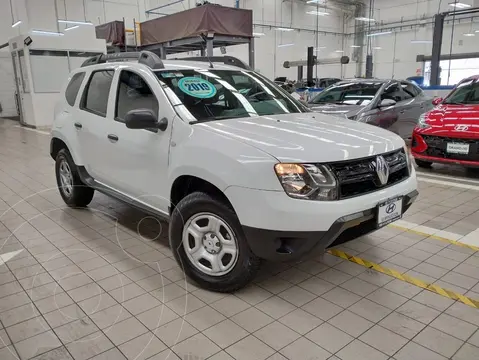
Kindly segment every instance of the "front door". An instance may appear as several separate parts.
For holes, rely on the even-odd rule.
[[[110,186],[137,200],[164,212],[168,212],[169,196],[167,184],[168,176],[168,160],[170,139],[174,114],[164,94],[159,90],[158,81],[152,73],[140,72],[135,69],[124,69],[116,74],[114,82],[115,92],[114,112],[112,124],[107,135],[111,137],[105,152],[105,170],[108,174]],[[125,117],[128,112],[137,109],[150,109],[160,118],[166,117],[170,123],[165,131],[157,131],[141,129],[128,129],[124,122]]]

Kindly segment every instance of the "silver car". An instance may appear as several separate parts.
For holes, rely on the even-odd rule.
[[[310,100],[309,107],[315,112],[327,113],[378,126],[388,129],[399,135],[404,139],[409,139],[420,115],[432,109],[432,97],[426,96],[418,86],[408,81],[368,79],[354,79],[337,82]]]

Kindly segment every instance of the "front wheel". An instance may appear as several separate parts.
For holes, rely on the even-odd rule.
[[[260,267],[260,259],[254,255],[248,245],[240,224],[235,212],[224,202],[214,198],[207,194],[200,192],[195,192],[182,199],[174,209],[171,218],[169,229],[170,244],[176,259],[180,264],[187,276],[197,282],[200,286],[209,290],[220,292],[233,292],[245,286],[253,279]]]
[[[431,168],[432,164],[432,162],[416,159],[415,160],[415,161],[418,166],[418,167],[425,168]]]

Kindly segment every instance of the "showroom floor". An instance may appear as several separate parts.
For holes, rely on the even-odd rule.
[[[402,222],[342,246],[339,251],[379,264],[381,269],[393,269],[393,277],[329,254],[302,263],[285,265],[265,264],[255,284],[233,295],[216,294],[202,290],[187,282],[167,246],[167,225],[101,194],[97,194],[88,210],[67,209],[56,190],[53,161],[49,156],[49,135],[45,132],[19,128],[14,121],[2,120],[0,125],[0,255],[0,359],[72,359],[119,360],[123,359],[240,360],[284,359],[297,360],[321,359],[362,360],[437,360],[441,359],[470,360],[479,358],[479,311],[468,298],[479,300],[479,253],[474,245],[479,246],[479,195],[479,175],[458,168],[442,167],[419,174],[420,196]],[[404,281],[402,273],[417,283],[435,283],[436,293]],[[454,245],[456,239],[472,246]]]

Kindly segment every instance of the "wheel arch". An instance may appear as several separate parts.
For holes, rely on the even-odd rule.
[[[198,191],[206,193],[215,198],[223,201],[227,205],[234,211],[234,207],[228,198],[220,188],[211,182],[200,177],[192,175],[180,175],[173,181],[170,192],[170,215],[174,208],[183,198],[192,193]]]

